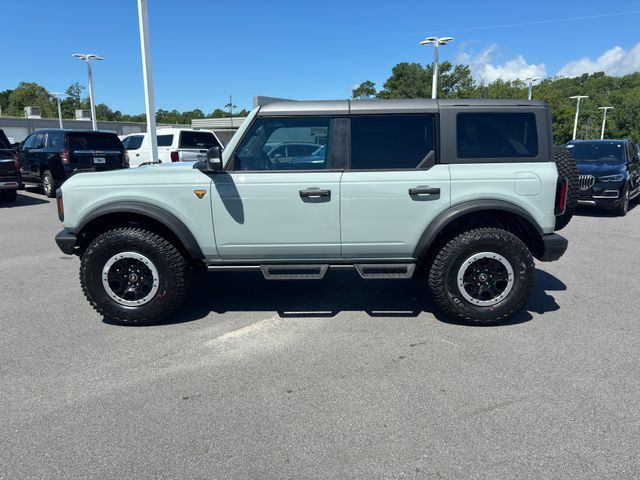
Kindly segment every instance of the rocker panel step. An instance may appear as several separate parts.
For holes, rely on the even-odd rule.
[[[260,269],[265,279],[270,280],[321,280],[325,275],[329,266],[328,264],[291,264],[289,265],[260,265]]]
[[[411,263],[405,263],[401,264],[356,264],[354,265],[359,275],[364,279],[407,279],[411,278],[415,270],[415,264]]]

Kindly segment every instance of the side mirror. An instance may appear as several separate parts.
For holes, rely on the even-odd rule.
[[[223,171],[223,167],[221,150],[219,146],[213,146],[207,151],[207,155],[206,160],[207,170],[214,172]]]

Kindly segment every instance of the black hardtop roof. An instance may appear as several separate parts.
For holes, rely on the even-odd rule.
[[[42,129],[39,129],[32,132],[33,134],[42,133],[56,132],[69,133],[93,133],[117,135],[117,133],[109,131],[101,130],[77,129],[73,129],[46,128]]]
[[[320,113],[332,115],[388,113],[433,113],[442,108],[473,107],[480,108],[520,107],[539,108],[549,108],[545,102],[538,100],[483,99],[365,99],[361,100],[334,100],[274,101],[261,106],[258,115],[311,115]]]

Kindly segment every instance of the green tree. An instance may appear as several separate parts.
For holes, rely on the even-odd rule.
[[[18,86],[9,94],[8,99],[7,114],[14,116],[24,116],[24,107],[31,106],[35,106],[40,107],[42,117],[52,117],[56,109],[55,102],[51,97],[45,88],[38,84],[33,82],[20,82]]]
[[[352,90],[352,98],[357,99],[362,98],[366,98],[375,97],[376,93],[375,83],[369,80],[366,80],[358,85],[357,87]]]

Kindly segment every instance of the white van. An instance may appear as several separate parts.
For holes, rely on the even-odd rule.
[[[223,149],[222,144],[213,131],[208,130],[181,128],[161,128],[157,130],[158,158],[161,163],[198,161],[206,159],[207,150],[215,145]],[[150,141],[148,133],[134,133],[123,137],[122,142],[129,156],[130,167],[135,167],[152,162]]]

